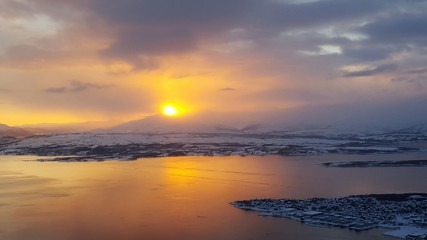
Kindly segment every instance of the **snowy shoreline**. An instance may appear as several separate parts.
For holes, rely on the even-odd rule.
[[[327,167],[348,168],[358,168],[379,167],[427,167],[427,160],[400,160],[396,161],[391,160],[387,161],[361,161],[339,162],[330,162],[322,163],[323,166]]]
[[[260,199],[236,201],[230,204],[240,209],[259,212],[259,216],[266,216],[286,218],[298,221],[307,225],[346,228],[357,231],[361,231],[379,227],[384,228],[391,228],[395,230],[383,233],[386,235],[406,239],[427,239],[427,194],[423,193],[409,193],[405,194],[384,194],[362,195],[328,199],[322,198],[315,198],[299,200],[291,199]]]
[[[140,158],[190,156],[263,156],[268,155],[301,156],[332,153],[345,154],[387,154],[426,151],[426,147],[412,147],[410,143],[426,142],[427,135],[423,133],[415,134],[397,134],[393,133],[375,134],[345,134],[298,132],[272,132],[270,133],[159,133],[154,134],[144,133],[125,133],[105,134],[97,133],[84,133],[49,135],[35,136],[23,138],[0,137],[0,155],[19,155],[58,156],[53,159],[41,159],[41,161],[92,161],[115,160],[134,160]]]

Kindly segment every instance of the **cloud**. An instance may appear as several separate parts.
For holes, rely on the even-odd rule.
[[[44,113],[48,116],[67,114],[66,116],[74,116],[82,121],[87,121],[99,119],[128,119],[138,114],[150,112],[156,106],[155,97],[151,92],[143,89],[113,84],[91,82],[76,81],[49,88],[44,89],[36,92],[37,86],[28,84],[18,89],[20,94],[9,94],[4,100],[9,109],[31,113],[42,118]],[[44,78],[37,83],[41,86],[51,85],[56,81],[49,81]],[[25,121],[25,114],[23,120]]]
[[[371,67],[363,70],[347,71],[343,71],[345,72],[341,75],[344,77],[350,78],[355,77],[364,77],[377,75],[377,74],[390,72],[398,68],[397,67],[397,66],[393,64],[386,64],[378,66],[374,67]]]
[[[93,89],[95,90],[99,90],[112,87],[114,86],[110,84],[98,84],[83,82],[77,81],[73,80],[75,81],[72,81],[66,86],[55,87],[47,88],[44,91],[48,93],[72,93],[85,91]]]
[[[386,59],[394,52],[397,50],[393,47],[389,46],[375,45],[372,45],[368,46],[347,47],[343,52],[344,55],[349,58],[364,62],[371,61],[376,61]]]
[[[418,68],[410,70],[409,70],[404,73],[411,74],[422,74],[427,73],[427,68]]]
[[[152,69],[157,67],[157,63],[153,57],[173,53],[177,54],[189,51],[195,48],[195,43],[193,38],[187,30],[183,29],[170,30],[149,29],[145,27],[135,27],[130,31],[127,29],[119,29],[117,35],[119,36],[108,48],[101,52],[102,57],[121,60],[125,60],[134,64],[134,67],[138,69]]]
[[[404,95],[414,95],[414,83],[423,82],[427,60],[427,34],[425,30],[426,23],[427,1],[385,0],[322,0],[312,1],[278,0],[134,0],[113,1],[97,0],[2,0],[0,4],[0,20],[8,25],[0,35],[8,37],[0,48],[0,74],[7,77],[0,79],[0,85],[13,91],[25,89],[26,97],[1,94],[5,101],[25,107],[69,111],[78,116],[83,104],[88,112],[97,111],[110,115],[127,109],[126,113],[151,112],[159,102],[169,99],[192,103],[208,108],[215,104],[215,109],[246,110],[289,107],[294,103],[325,103],[329,101],[343,101],[374,96],[379,92],[393,96],[397,93]],[[96,82],[74,81],[59,84],[57,79],[103,79]],[[33,93],[37,86],[44,86],[43,92]],[[218,98],[218,91],[233,91]],[[36,29],[30,23],[40,19]],[[422,88],[416,92],[422,95]],[[343,78],[353,78],[349,82]]]
[[[244,29],[248,38],[256,41],[275,37],[285,31],[297,28],[307,28],[325,25],[333,22],[350,20],[354,18],[358,18],[379,10],[386,5],[385,1],[363,1],[340,0],[318,1],[300,4],[289,3],[277,1],[241,0],[186,0],[178,2],[171,0],[136,0],[114,1],[107,4],[100,0],[93,0],[88,4],[89,12],[95,16],[107,22],[111,30],[112,43],[101,53],[102,57],[125,60],[134,64],[139,68],[145,68],[145,63],[141,61],[141,56],[151,60],[156,56],[184,54],[197,51],[200,47],[208,42],[222,41],[227,31],[239,28]]]
[[[425,13],[427,9],[427,1],[397,1],[399,4],[394,8],[385,8],[382,14],[370,20],[366,23],[352,30],[368,37],[356,43],[351,43],[344,47],[343,51],[346,56],[360,61],[379,61],[387,59],[396,59],[396,55],[404,53],[407,55],[422,53],[427,45],[427,33],[424,28],[427,24],[427,17]],[[397,59],[401,61],[405,59]]]
[[[421,12],[410,11],[397,14],[389,15],[367,24],[360,29],[361,32],[368,35],[371,41],[375,41],[383,43],[391,43],[408,45],[409,44],[416,44],[426,46],[427,44],[427,32],[424,30],[427,23],[427,17],[425,13],[426,4],[423,4],[424,8],[417,10]]]
[[[404,71],[403,71],[395,75],[391,80],[392,82],[399,83],[404,83],[413,85],[417,90],[424,89],[427,87],[427,68],[414,68],[416,69],[412,69]]]
[[[236,91],[239,89],[228,87],[224,88],[218,89],[218,91]]]
[[[375,20],[358,30],[369,35],[373,32],[369,28],[375,28],[376,20],[373,16],[385,10],[400,4],[405,5],[404,1],[394,0],[379,0],[375,1],[365,0],[356,1],[348,0],[327,0],[303,2],[297,2],[266,0],[184,0],[178,2],[174,0],[127,0],[106,2],[102,0],[75,1],[65,0],[54,1],[50,0],[41,0],[36,2],[16,1],[7,0],[9,11],[22,11],[49,15],[54,19],[58,19],[58,12],[65,12],[68,18],[68,12],[75,12],[76,17],[64,20],[74,21],[63,32],[79,30],[88,37],[101,37],[109,39],[108,44],[97,52],[100,58],[127,62],[133,65],[136,70],[160,68],[160,57],[171,55],[178,55],[197,52],[208,44],[219,45],[229,42],[251,42],[251,49],[255,46],[261,46],[260,50],[281,34],[287,31],[350,24],[368,17]],[[34,56],[45,59],[61,53],[39,48],[30,48],[26,51],[22,50],[19,54],[12,48],[9,57],[17,61],[34,60]],[[379,52],[375,54],[371,51],[349,46],[346,51],[349,58],[377,59],[388,56],[388,52]],[[319,46],[336,45],[332,42],[316,42],[318,38],[307,44],[316,44],[304,48],[315,49]],[[241,29],[243,33],[238,39],[228,39],[227,34],[236,29]],[[289,45],[276,48],[293,48]],[[69,11],[61,10],[68,5]],[[21,52],[31,52],[27,56]],[[58,9],[57,13],[52,9]]]
[[[45,89],[45,92],[52,93],[63,93],[68,92],[68,88],[66,87],[51,87],[53,88],[49,88]]]
[[[0,64],[10,66],[29,65],[34,65],[47,60],[54,58],[54,54],[52,51],[40,48],[36,46],[28,45],[18,45],[10,47],[6,50],[7,51],[0,56]]]
[[[24,16],[28,16],[28,14],[34,12],[34,9],[28,4],[24,2],[13,0],[2,0],[0,3],[0,18],[16,18]]]

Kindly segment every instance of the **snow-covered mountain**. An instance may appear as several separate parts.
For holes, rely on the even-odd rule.
[[[107,121],[103,122],[97,121],[99,122],[88,122],[66,123],[52,123],[30,124],[22,125],[18,127],[36,135],[60,134],[67,133],[75,133],[91,131],[97,129],[105,128],[109,128],[118,124],[118,121]]]
[[[0,136],[18,137],[25,137],[33,135],[30,132],[20,128],[15,127],[11,127],[7,125],[3,124],[0,124]]]
[[[234,121],[230,118],[225,117],[218,114],[206,113],[202,114],[174,117],[169,117],[161,115],[155,115],[147,117],[143,119],[136,120],[117,125],[111,128],[101,130],[95,132],[103,132],[126,133],[132,132],[149,133],[182,133],[205,132],[252,132],[261,130],[261,125],[247,121]],[[267,128],[262,130],[267,131]],[[242,119],[246,119],[243,116]]]

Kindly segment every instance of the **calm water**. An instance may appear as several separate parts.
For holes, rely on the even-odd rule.
[[[122,162],[64,163],[27,161],[35,157],[12,157],[0,156],[0,239],[13,240],[65,240],[170,239],[287,239],[291,240],[308,239],[318,240],[373,239],[393,239],[381,235],[380,229],[359,233],[353,231],[306,226],[291,220],[259,216],[255,213],[232,208],[229,201],[256,198],[285,198],[334,197],[355,194],[405,192],[427,192],[427,168],[378,168],[356,169],[325,168],[319,165],[322,161],[408,159],[424,159],[426,153],[413,155],[390,155],[358,156],[328,155],[305,157],[189,157],[154,159],[141,159],[137,161]]]

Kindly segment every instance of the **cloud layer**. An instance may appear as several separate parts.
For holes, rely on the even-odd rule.
[[[73,80],[66,86],[54,87],[46,88],[45,91],[49,93],[58,93],[79,92],[93,89],[98,90],[104,89],[107,88],[112,87],[112,85],[106,84],[98,84],[82,82],[74,80]]]
[[[8,89],[11,94],[0,91],[0,101],[22,112],[35,107],[50,109],[60,108],[76,116],[80,114],[72,104],[64,104],[72,93],[77,106],[84,100],[98,103],[87,106],[104,118],[119,111],[127,119],[143,114],[155,113],[157,105],[170,101],[190,105],[197,110],[239,111],[278,110],[313,104],[339,104],[356,101],[361,98],[370,99],[372,104],[398,96],[407,99],[426,96],[427,32],[427,1],[421,0],[327,0],[307,1],[273,0],[133,0],[114,1],[93,0],[2,0],[0,4],[0,19],[3,25],[0,34],[0,89]],[[30,103],[14,97],[18,94],[29,95],[39,100]],[[116,99],[124,104],[125,114],[106,99]],[[53,94],[65,105],[49,103]],[[83,79],[77,82],[69,79]]]

